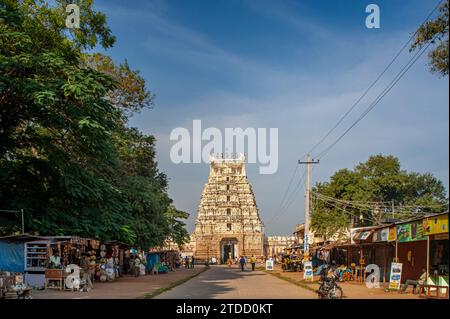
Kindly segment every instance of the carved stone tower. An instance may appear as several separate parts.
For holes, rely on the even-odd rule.
[[[241,255],[252,256],[250,255],[260,256],[264,254],[263,248],[264,242],[264,227],[259,215],[252,188],[247,179],[245,168],[245,158],[242,154],[238,157],[227,158],[215,156],[210,156],[210,174],[208,180],[202,192],[194,234],[196,243],[195,254],[196,258],[206,260],[214,257],[221,262],[226,262],[230,255],[233,259]]]

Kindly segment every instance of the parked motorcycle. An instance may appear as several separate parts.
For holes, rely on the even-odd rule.
[[[318,295],[319,299],[342,299],[343,295],[343,291],[341,287],[337,284],[338,278],[333,270],[333,274],[330,278],[328,275],[329,268],[324,268],[321,273],[319,282],[320,286],[316,292]]]

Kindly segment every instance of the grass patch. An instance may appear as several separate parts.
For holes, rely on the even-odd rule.
[[[204,272],[210,268],[207,264],[201,271],[185,278],[179,280],[173,283],[166,287],[160,288],[152,292],[144,294],[145,295],[139,298],[140,299],[151,299],[158,295],[159,295],[174,288],[175,287],[180,285],[199,275]]]

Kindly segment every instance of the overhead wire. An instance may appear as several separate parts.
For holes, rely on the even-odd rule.
[[[329,131],[304,155],[309,154],[314,150],[327,139],[330,135],[343,121],[355,108],[360,102],[369,92],[376,84],[392,65],[397,59],[417,34],[420,28],[417,28],[416,30],[399,50],[383,70],[367,88],[363,93],[352,105]],[[444,0],[440,0],[427,16],[421,24],[422,25],[426,23],[434,13],[440,6]]]
[[[436,37],[436,35],[431,42],[420,50],[417,51],[413,56],[403,67],[400,71],[388,85],[377,97],[364,111],[340,136],[332,143],[315,157],[319,160],[321,159],[350,131],[354,127],[387,95],[391,90],[403,77],[408,71],[412,67],[428,48]]]

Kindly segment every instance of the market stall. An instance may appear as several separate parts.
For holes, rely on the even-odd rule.
[[[407,279],[414,280],[420,277],[426,267],[427,253],[427,239],[424,233],[422,218],[417,220],[413,220],[396,224],[397,238],[396,240],[397,244],[397,256],[398,262],[402,263],[402,271],[401,282],[404,283]]]
[[[94,249],[88,252],[87,256],[90,260],[89,267],[93,269],[94,279],[104,282],[109,281],[113,281],[127,272],[129,261],[129,254],[126,253],[129,246],[118,241],[110,240],[97,245],[96,249]]]
[[[175,270],[177,261],[179,262],[179,252],[174,250],[165,250],[161,251],[150,251],[147,255],[147,270],[151,271],[154,269],[159,273],[166,273],[169,271]]]
[[[83,261],[83,255],[90,249],[96,248],[98,241],[90,239],[68,236],[49,236],[40,240],[27,242],[25,245],[25,282],[34,287],[55,288],[61,290],[65,288],[73,288],[71,282],[74,280],[79,280],[82,275],[83,270],[80,266]]]
[[[288,248],[284,249],[284,253],[282,255],[282,270],[285,271],[291,271],[295,272],[297,271],[301,271],[303,267],[302,266],[303,256],[300,251],[295,249],[292,247],[293,248]]]
[[[448,220],[448,213],[444,213],[425,218],[423,221],[423,227],[425,235],[427,238],[427,272],[429,275],[427,279],[427,283],[432,291],[438,289],[432,287],[447,287],[445,288],[439,288],[439,293],[447,297],[448,299],[449,275],[449,243]]]
[[[130,261],[125,259],[127,255],[126,252],[130,247],[126,244],[122,242],[114,240],[104,241],[104,244],[106,249],[107,257],[111,256],[114,260],[114,265],[117,270],[117,277],[119,277],[126,273],[127,268],[127,264]],[[129,253],[128,256],[129,258]]]

